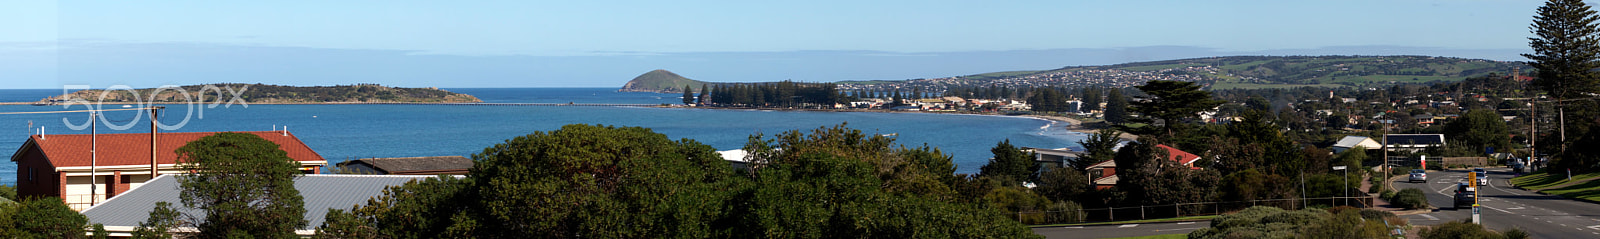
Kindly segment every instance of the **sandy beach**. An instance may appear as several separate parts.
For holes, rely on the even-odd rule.
[[[1098,131],[1095,129],[1089,129],[1082,126],[1082,121],[1073,118],[1060,116],[1027,115],[1027,117],[1037,118],[1038,119],[1054,121],[1068,123],[1066,127],[1069,131],[1087,134],[1093,134]],[[1137,140],[1138,136],[1124,132],[1123,134],[1120,134],[1120,138],[1127,140]]]

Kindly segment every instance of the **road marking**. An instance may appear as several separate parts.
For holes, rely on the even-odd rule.
[[[1418,214],[1418,215],[1429,219],[1430,220],[1436,220],[1434,221],[1440,220],[1439,218],[1426,214]]]
[[[1505,209],[1511,210],[1526,209],[1523,207],[1515,207],[1511,208],[1507,208]]]
[[[1179,223],[1175,223],[1178,225],[1184,225],[1195,224],[1195,222],[1183,222]]]
[[[1200,229],[1200,227],[1196,227],[1192,228],[1181,228],[1167,229],[1163,229],[1151,230],[1157,232],[1166,231],[1185,230],[1191,230]]]
[[[1127,228],[1136,227],[1140,224],[1126,224],[1118,227],[1119,228]]]
[[[1079,226],[1073,226],[1071,227],[1063,227],[1061,228],[1068,229],[1081,229],[1085,227]]]
[[[1588,226],[1587,228],[1596,230],[1600,230],[1600,225],[1596,225],[1592,226]]]
[[[1484,206],[1481,207],[1486,208],[1487,208],[1505,213],[1510,214],[1516,214],[1509,211],[1504,210],[1492,207]]]

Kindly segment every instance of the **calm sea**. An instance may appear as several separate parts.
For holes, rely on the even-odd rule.
[[[189,112],[188,122],[174,132],[231,131],[264,131],[285,126],[314,150],[332,163],[358,158],[456,155],[469,156],[504,140],[538,131],[553,130],[568,124],[597,124],[646,127],[672,138],[689,138],[722,150],[741,148],[750,134],[763,133],[770,135],[789,130],[805,130],[844,123],[873,134],[897,134],[897,143],[912,146],[930,145],[953,155],[959,173],[973,173],[991,157],[990,150],[997,142],[1008,139],[1017,146],[1082,149],[1075,143],[1084,135],[1066,131],[1063,124],[1028,118],[987,116],[905,113],[817,112],[752,110],[724,110],[634,107],[403,105],[240,105],[193,108],[178,105],[168,107],[161,119],[163,124],[178,125]],[[614,88],[462,88],[446,90],[474,95],[489,103],[613,103],[644,104],[681,103],[680,94],[614,92]],[[29,136],[28,123],[44,127],[47,134],[88,134],[88,130],[72,131],[62,122],[62,117],[74,117],[74,124],[80,124],[87,113],[69,114],[0,114],[0,146],[8,156]],[[135,112],[106,112],[106,124],[133,124],[128,130],[117,131],[101,123],[101,133],[148,133],[148,118],[135,120]],[[61,90],[0,90],[0,101],[31,101],[57,94]],[[24,112],[62,110],[60,106],[2,105],[0,112]],[[16,180],[15,163],[0,163],[0,184],[12,185]]]

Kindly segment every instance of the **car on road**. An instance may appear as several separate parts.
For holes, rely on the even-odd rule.
[[[1426,182],[1427,180],[1427,175],[1425,170],[1421,169],[1414,169],[1410,171],[1409,182],[1419,182],[1417,181]]]
[[[1477,185],[1488,185],[1488,181],[1487,174],[1486,170],[1483,168],[1474,168],[1473,170],[1476,174]]]
[[[1467,183],[1459,183],[1456,191],[1454,197],[1454,208],[1458,208],[1469,207],[1476,202],[1476,198],[1475,188]]]

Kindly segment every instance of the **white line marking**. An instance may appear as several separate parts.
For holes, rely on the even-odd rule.
[[[1175,223],[1178,225],[1184,225],[1195,224],[1195,222],[1183,222],[1179,223]]]
[[[1061,228],[1070,229],[1081,229],[1084,227],[1080,226],[1073,226],[1071,227],[1063,227]]]
[[[1600,230],[1600,225],[1597,225],[1593,226],[1588,226],[1587,228],[1596,230]]]
[[[1510,214],[1516,214],[1509,211],[1504,210],[1492,207],[1484,206],[1481,207],[1487,208],[1505,213]]]
[[[1428,220],[1433,220],[1435,221],[1440,220],[1439,218],[1426,214],[1419,214],[1417,215],[1430,219]]]
[[[1526,209],[1523,207],[1515,207],[1511,208],[1507,208],[1505,209],[1511,210]]]
[[[1198,227],[1194,227],[1196,228],[1181,228],[1167,229],[1163,229],[1151,230],[1154,231],[1158,232],[1162,231],[1166,231],[1185,230],[1190,230],[1201,229]]]
[[[1136,227],[1140,224],[1125,224],[1127,225],[1122,225],[1117,228],[1127,228]]]

